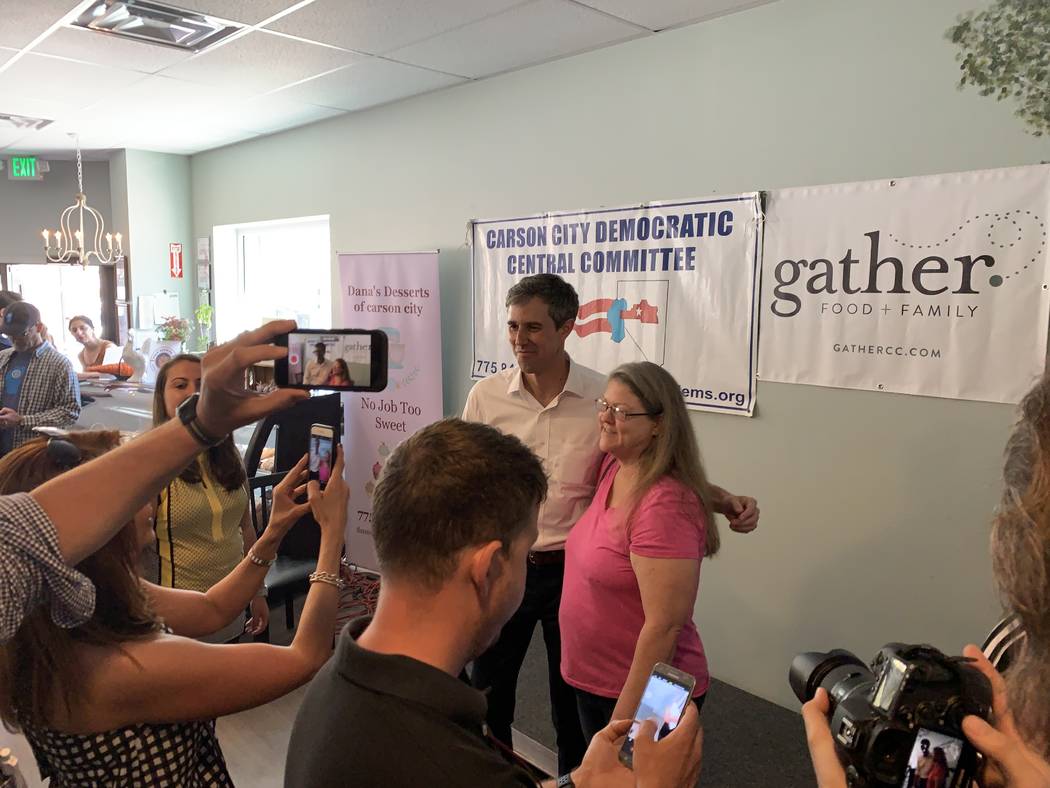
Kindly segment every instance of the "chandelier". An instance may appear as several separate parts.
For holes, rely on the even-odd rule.
[[[59,229],[53,233],[48,229],[41,230],[47,262],[58,263],[81,264],[85,269],[92,260],[99,265],[110,265],[123,256],[122,235],[105,232],[105,222],[100,213],[88,204],[83,185],[83,168],[78,136],[75,141],[78,191],[75,196],[75,202],[64,210],[60,216]],[[91,247],[84,246],[86,239],[84,225],[85,213],[89,215],[94,224]],[[104,236],[105,242],[105,253],[101,248]]]

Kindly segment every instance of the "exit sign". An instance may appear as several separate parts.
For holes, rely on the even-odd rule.
[[[8,177],[12,180],[42,180],[42,170],[39,166],[38,158],[34,156],[14,156],[8,159]]]

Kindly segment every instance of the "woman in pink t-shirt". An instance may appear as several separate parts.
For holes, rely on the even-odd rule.
[[[697,677],[693,700],[700,706],[709,684],[707,660],[692,616],[698,588],[701,559],[718,551],[719,537],[710,512],[707,480],[693,431],[678,384],[669,373],[651,362],[623,364],[610,375],[603,397],[597,400],[601,450],[605,452],[594,500],[572,530],[566,545],[565,577],[559,615],[563,678],[575,689],[582,727],[588,740],[611,720],[633,717],[654,663],[667,662]]]

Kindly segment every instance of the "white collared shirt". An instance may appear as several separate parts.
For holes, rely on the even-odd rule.
[[[562,549],[572,527],[589,505],[594,494],[601,454],[598,445],[598,419],[594,402],[604,391],[606,376],[570,360],[569,374],[562,392],[544,407],[523,387],[520,370],[516,367],[496,373],[476,383],[468,395],[463,414],[464,420],[484,423],[519,439],[541,459],[549,478],[548,495],[539,512],[539,535],[533,549],[542,551]]]

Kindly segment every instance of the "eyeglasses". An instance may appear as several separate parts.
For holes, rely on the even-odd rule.
[[[58,467],[63,470],[69,470],[79,465],[82,459],[81,450],[73,443],[62,438],[50,437],[47,442],[46,451],[49,459]]]
[[[651,412],[644,411],[640,412],[629,412],[618,406],[612,405],[602,398],[598,397],[595,401],[596,410],[599,414],[603,414],[611,410],[616,421],[623,422],[632,416],[646,416],[653,417],[659,415],[661,411]]]

